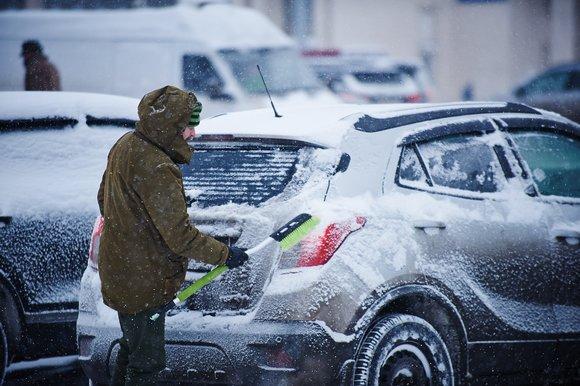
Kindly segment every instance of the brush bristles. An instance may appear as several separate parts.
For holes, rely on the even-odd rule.
[[[298,227],[284,238],[280,242],[280,246],[282,250],[287,250],[293,247],[307,236],[310,232],[320,221],[317,217],[311,217],[311,218]]]

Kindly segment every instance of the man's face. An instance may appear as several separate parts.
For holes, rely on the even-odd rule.
[[[191,126],[189,126],[185,128],[185,129],[182,133],[183,138],[186,140],[188,140],[194,138],[196,134],[195,129],[195,127]]]

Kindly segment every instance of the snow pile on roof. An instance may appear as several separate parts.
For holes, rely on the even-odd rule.
[[[422,113],[441,110],[474,107],[504,107],[506,102],[463,102],[457,103],[423,104],[388,104],[366,105],[344,104],[312,107],[295,105],[281,107],[276,108],[283,118],[275,118],[272,109],[268,108],[224,114],[203,120],[198,128],[198,134],[230,134],[235,136],[262,137],[292,139],[305,141],[329,147],[335,147],[339,146],[345,134],[362,115],[369,115],[374,118],[390,118],[402,115]],[[476,116],[470,115],[463,117],[454,117],[453,120],[473,120]],[[451,118],[444,118],[433,122],[443,123]]]
[[[342,120],[347,116],[378,108],[374,106],[343,105],[332,105],[334,106],[316,107],[288,106],[278,111],[283,117],[275,118],[272,109],[267,108],[226,114],[203,120],[197,129],[198,135],[212,135],[229,134],[241,137],[261,137],[300,140],[327,147],[338,147],[344,135],[356,120],[356,118]],[[395,109],[401,105],[383,106],[377,105],[380,111]]]
[[[192,48],[200,48],[206,46],[217,48],[238,47],[288,46],[293,45],[293,41],[263,15],[254,10],[229,4],[210,4],[202,6],[180,5],[171,7],[122,10],[68,11],[59,10],[41,11],[10,11],[0,13],[0,37],[14,39],[40,38],[45,39],[57,38],[61,39],[122,40],[145,40],[154,42],[167,41],[181,41],[192,43]]]
[[[37,118],[60,117],[74,118],[80,121],[85,121],[85,115],[90,115],[99,118],[117,118],[137,120],[137,107],[139,100],[132,98],[100,94],[68,92],[0,92],[0,120],[25,119]]]

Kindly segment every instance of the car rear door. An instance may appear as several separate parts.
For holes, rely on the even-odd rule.
[[[507,150],[507,142],[491,120],[476,120],[432,128],[430,135],[412,137],[404,143],[404,149],[412,148],[422,173],[427,177],[425,181],[401,167],[410,164],[408,160],[402,160],[399,166],[398,183],[403,187],[430,192],[442,205],[438,217],[416,215],[413,225],[417,230],[431,235],[431,247],[419,269],[446,284],[461,301],[470,342],[470,361],[474,374],[491,374],[495,372],[532,369],[539,363],[548,363],[554,358],[554,347],[544,344],[532,348],[525,344],[506,343],[510,341],[524,341],[529,334],[542,333],[553,328],[556,323],[552,305],[554,300],[553,281],[558,267],[550,255],[546,212],[550,209],[537,203],[524,194],[516,160]]]

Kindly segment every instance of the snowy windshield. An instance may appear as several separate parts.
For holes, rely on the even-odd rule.
[[[296,50],[289,48],[280,48],[278,49],[264,49],[244,50],[228,49],[220,51],[220,55],[229,65],[234,75],[245,91],[251,94],[265,94],[266,92],[256,66],[260,65],[262,71],[270,93],[282,94],[297,90],[308,90],[320,88],[315,76],[303,61]]]

